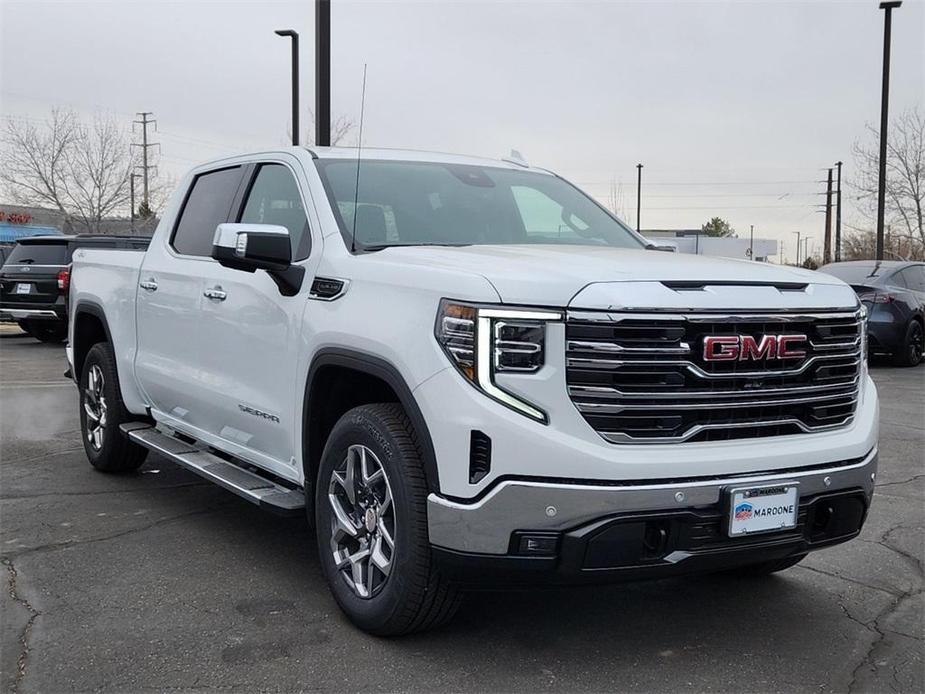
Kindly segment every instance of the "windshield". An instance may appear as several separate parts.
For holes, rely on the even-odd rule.
[[[316,162],[345,240],[350,245],[356,211],[356,248],[368,250],[400,245],[547,244],[585,245],[642,248],[646,243],[597,203],[566,181],[549,174],[496,167],[401,161],[362,160],[359,171],[359,195],[355,197],[357,181],[357,160],[329,159]]]
[[[19,243],[14,247],[6,264],[13,265],[17,264],[36,265],[67,265],[67,243],[53,243]]]

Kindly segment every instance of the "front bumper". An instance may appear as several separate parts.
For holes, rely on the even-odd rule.
[[[873,449],[862,458],[808,468],[786,469],[765,473],[681,479],[674,481],[577,484],[511,479],[498,482],[478,499],[470,502],[454,501],[433,493],[428,498],[428,517],[430,541],[435,547],[452,552],[500,557],[516,554],[516,533],[525,531],[562,538],[570,532],[631,517],[668,519],[677,514],[698,514],[721,518],[725,512],[725,490],[734,487],[789,482],[798,484],[802,514],[817,500],[841,493],[864,498],[864,515],[873,492],[877,463],[877,450]],[[777,541],[773,534],[720,542],[713,550],[728,551],[757,543]],[[812,549],[808,538],[787,531],[784,535],[791,552]],[[698,552],[679,549],[686,556],[663,557],[670,565],[695,560]]]

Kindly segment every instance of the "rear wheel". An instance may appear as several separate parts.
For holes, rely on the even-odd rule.
[[[399,404],[362,405],[345,413],[333,428],[323,453],[315,491],[315,524],[321,565],[335,599],[354,625],[375,635],[398,635],[435,627],[451,618],[459,604],[459,593],[435,568],[428,537],[426,511],[427,487],[414,428]]]
[[[894,361],[897,365],[909,367],[917,365],[922,362],[923,356],[925,352],[925,331],[920,323],[916,320],[911,320],[906,332],[905,339],[897,351],[894,355]]]
[[[132,442],[119,430],[120,425],[133,420],[123,404],[117,378],[114,355],[109,343],[97,343],[90,349],[84,362],[79,381],[80,415],[82,438],[87,457],[94,468],[102,472],[115,473],[134,471],[143,464],[148,450]]]
[[[32,320],[27,322],[28,326],[27,332],[40,341],[46,343],[59,343],[65,340],[67,336],[67,326],[64,322],[50,321]]]

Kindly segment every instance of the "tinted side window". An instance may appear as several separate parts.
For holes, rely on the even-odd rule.
[[[292,245],[292,257],[296,260],[301,260],[307,257],[310,251],[310,236],[307,218],[302,202],[297,183],[289,169],[282,164],[263,164],[260,168],[248,194],[244,209],[239,222],[244,223],[269,224],[288,228]]]
[[[195,178],[175,229],[171,245],[181,254],[199,256],[210,256],[214,236],[217,225],[226,222],[240,179],[240,166],[201,174]]]
[[[905,281],[905,285],[911,289],[918,292],[925,292],[925,265],[918,265],[905,268],[901,271]]]
[[[906,287],[908,286],[905,280],[903,272],[901,270],[894,273],[886,280],[886,284],[891,285],[897,287]]]

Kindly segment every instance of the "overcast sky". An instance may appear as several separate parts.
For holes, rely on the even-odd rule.
[[[876,0],[819,2],[355,2],[332,0],[333,114],[358,119],[363,65],[369,64],[364,145],[428,149],[500,157],[517,148],[532,163],[556,170],[608,204],[612,183],[622,187],[624,218],[635,225],[635,164],[644,163],[642,228],[694,228],[715,214],[727,218],[742,237],[754,223],[757,236],[785,240],[785,255],[794,258],[794,230],[812,235],[820,250],[824,218],[813,206],[823,202],[825,167],[844,159],[846,181],[853,177],[851,146],[879,116],[883,17]],[[289,120],[289,44],[272,30],[292,27],[302,35],[303,124],[313,103],[313,2],[129,1],[115,2],[0,1],[0,115],[41,120],[57,104],[87,113],[103,110],[128,123],[136,111],[153,111],[158,121],[162,171],[177,176],[194,163],[235,150],[285,143]],[[922,104],[925,87],[925,1],[907,0],[894,14],[891,113]],[[847,201],[848,223],[860,223]]]

